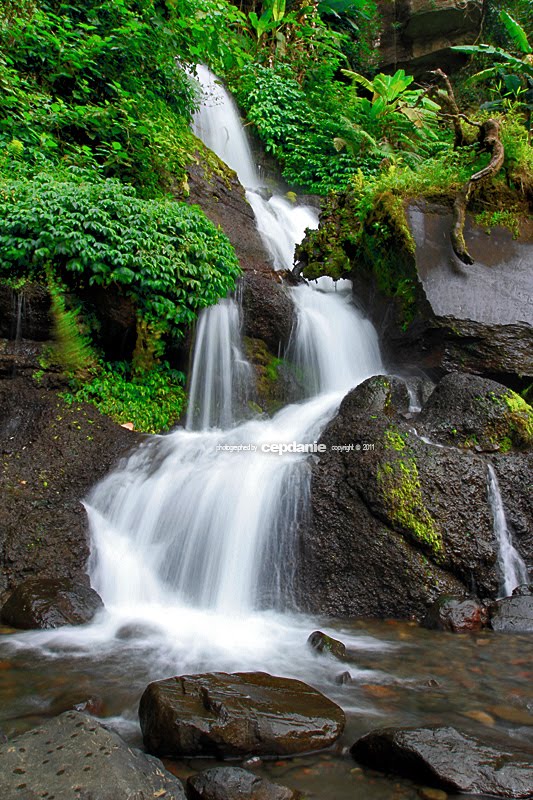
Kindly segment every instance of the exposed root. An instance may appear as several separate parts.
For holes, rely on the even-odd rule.
[[[459,192],[454,203],[454,224],[451,236],[453,249],[458,258],[465,264],[473,264],[474,260],[467,250],[464,234],[464,229],[467,207],[473,190],[483,181],[496,175],[503,165],[505,154],[503,145],[500,136],[500,123],[494,119],[490,119],[481,124],[474,123],[480,127],[479,141],[483,149],[492,154],[489,164],[483,169],[472,175],[468,181]]]

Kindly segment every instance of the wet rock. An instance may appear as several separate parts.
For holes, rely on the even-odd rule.
[[[533,632],[533,595],[517,595],[499,600],[492,606],[490,624],[493,630],[501,632],[516,633],[529,633]]]
[[[271,272],[270,260],[258,232],[253,211],[245,196],[245,192],[234,172],[200,142],[198,142],[198,150],[193,161],[188,168],[188,177],[189,193],[187,197],[181,197],[191,203],[199,205],[210,220],[220,226],[231,242],[244,272]]]
[[[513,447],[526,448],[533,443],[533,411],[521,397],[497,382],[474,375],[454,372],[444,377],[431,394],[417,420],[417,424],[431,438],[445,444],[491,450],[498,449],[507,450]]]
[[[29,371],[0,380],[0,451],[3,455],[0,476],[0,604],[27,577],[68,578],[80,584],[89,585],[86,568],[89,555],[87,515],[80,501],[99,480],[125,455],[142,440],[141,435],[124,429],[87,404],[67,405],[48,384],[38,383],[30,376],[39,366],[30,362]]]
[[[151,683],[140,698],[139,716],[145,745],[148,751],[156,755],[189,756],[286,755],[325,748],[334,742],[342,732],[345,722],[344,714],[338,706],[319,692],[301,682],[257,672],[253,673],[212,673],[176,677]]]
[[[484,606],[477,599],[460,597],[454,597],[445,595],[437,599],[427,613],[422,622],[423,627],[434,630],[442,630],[457,633],[462,633],[482,630],[488,624],[488,609]]]
[[[387,333],[399,359],[403,353],[422,368],[465,371],[496,378],[504,383],[512,376],[516,378],[533,375],[533,316],[529,298],[533,290],[530,265],[533,242],[533,225],[525,225],[521,236],[515,239],[508,229],[494,228],[489,236],[468,214],[465,235],[468,248],[476,262],[467,269],[454,264],[449,234],[453,223],[451,209],[414,202],[408,209],[408,220],[416,244],[415,269],[428,304],[419,306],[419,316],[405,331],[388,329]]]
[[[241,279],[243,319],[243,331],[245,336],[265,342],[272,355],[282,355],[288,345],[295,317],[293,304],[285,288],[280,282],[279,274],[258,272],[246,272]]]
[[[75,797],[94,798],[98,800],[117,800],[121,798],[164,798],[168,800],[185,800],[185,793],[180,782],[166,771],[158,760],[128,746],[118,735],[107,730],[92,718],[75,712],[67,712],[24,734],[0,746],[0,770],[2,777],[2,800],[16,800],[20,798],[32,798],[53,797],[57,800],[71,800]]]
[[[512,593],[512,597],[519,596],[529,596],[533,595],[533,584],[521,584],[514,589]]]
[[[296,402],[302,399],[305,393],[303,388],[297,377],[297,370],[289,361],[277,357],[269,349],[264,341],[244,336],[243,341],[246,358],[254,369],[253,403],[261,410],[270,414],[274,413],[286,404]]]
[[[353,679],[349,671],[345,671],[338,674],[335,678],[335,683],[339,685],[349,685],[353,683]]]
[[[75,711],[99,717],[103,716],[105,712],[105,704],[102,697],[95,695],[89,697],[81,702],[76,704],[74,707]]]
[[[11,339],[27,339],[37,341],[46,341],[51,338],[50,297],[46,287],[36,283],[27,283],[18,292],[0,283],[0,337]]]
[[[271,782],[255,775],[244,769],[232,767],[216,767],[189,778],[187,782],[187,792],[189,800],[296,800],[300,795],[288,788]]]
[[[331,637],[320,631],[314,631],[308,638],[307,643],[311,648],[320,653],[327,653],[341,660],[346,657],[346,647],[342,642]]]
[[[312,465],[309,518],[304,521],[299,545],[297,583],[298,601],[309,612],[339,616],[424,617],[430,604],[443,594],[465,597],[474,585],[482,597],[496,597],[498,587],[497,552],[490,507],[487,501],[487,465],[480,455],[430,444],[421,438],[402,414],[403,402],[394,398],[406,386],[397,378],[374,376],[346,395],[336,416],[325,429],[319,442],[327,448]]]
[[[465,55],[449,49],[454,45],[474,43],[481,30],[483,6],[479,0],[405,0],[392,4],[383,0],[378,0],[378,9],[380,14],[379,61],[382,66],[392,67],[405,66],[412,75],[439,67],[449,72],[463,65],[465,60]]]
[[[98,611],[103,608],[102,600],[93,589],[66,579],[31,578],[18,586],[1,609],[0,617],[4,623],[20,629],[55,628],[65,625],[78,625],[90,622]]]
[[[529,753],[518,751],[512,741],[497,736],[483,741],[449,727],[411,729],[387,728],[371,732],[357,741],[351,749],[352,756],[360,763],[371,768],[403,776],[449,792],[454,791],[491,795],[506,798],[528,798],[533,790],[533,756]]]

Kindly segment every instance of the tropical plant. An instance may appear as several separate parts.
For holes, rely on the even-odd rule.
[[[513,44],[518,55],[488,44],[457,46],[452,49],[472,55],[490,56],[493,62],[491,66],[477,72],[469,78],[466,85],[487,81],[493,81],[498,98],[482,105],[482,107],[491,111],[504,109],[506,103],[520,101],[526,114],[526,127],[531,131],[531,115],[533,111],[533,48],[524,29],[506,10],[502,10],[498,16]]]
[[[378,74],[371,80],[360,74],[343,69],[344,74],[352,80],[354,87],[361,86],[371,97],[361,96],[356,92],[352,95],[347,114],[343,115],[344,135],[335,139],[335,146],[340,150],[345,147],[352,152],[367,151],[386,157],[394,156],[396,151],[409,152],[419,158],[428,151],[428,145],[438,141],[438,117],[439,105],[429,98],[424,90],[411,88],[414,78],[406,74],[404,70],[398,69],[394,75]]]
[[[111,179],[95,181],[93,174],[71,169],[62,177],[43,173],[32,179],[5,180],[0,182],[0,276],[38,276],[50,269],[73,290],[87,285],[108,286],[115,285],[135,300],[140,315],[148,321],[161,325],[176,337],[192,322],[200,309],[215,302],[233,288],[240,270],[234,251],[224,234],[211,223],[199,209],[171,200],[140,200],[133,188]]]

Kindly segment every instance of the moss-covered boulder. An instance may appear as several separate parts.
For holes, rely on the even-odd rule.
[[[520,395],[496,382],[468,374],[451,373],[442,380],[432,393],[417,422],[430,437],[444,444],[479,450],[507,452],[514,447],[525,451],[533,445],[533,410]]]
[[[467,596],[473,589],[482,597],[495,597],[498,589],[497,546],[493,528],[493,518],[487,492],[487,465],[490,457],[499,476],[503,470],[498,459],[505,459],[514,465],[516,479],[513,486],[505,482],[505,501],[510,518],[526,523],[528,498],[527,453],[514,448],[503,455],[479,453],[473,448],[451,447],[427,437],[418,420],[406,419],[402,382],[396,378],[375,376],[350,392],[344,399],[338,413],[325,430],[319,442],[328,448],[312,466],[311,505],[309,520],[300,540],[300,602],[310,611],[340,616],[357,615],[404,617],[421,616],[440,594]],[[529,540],[520,531],[515,543],[526,560],[531,556]],[[488,382],[487,392],[506,397],[509,390],[493,382]],[[430,419],[431,396],[419,418]],[[482,434],[485,417],[480,416],[478,435]],[[444,397],[447,383],[439,394]]]
[[[255,396],[253,402],[256,409],[269,413],[273,413],[288,403],[295,402],[303,397],[303,389],[298,380],[296,367],[289,361],[273,354],[262,339],[244,337],[243,340],[246,357],[253,367],[255,375]]]

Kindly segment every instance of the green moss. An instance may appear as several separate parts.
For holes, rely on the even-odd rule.
[[[263,340],[247,337],[243,337],[244,346],[247,359],[252,363],[255,373],[256,402],[249,406],[253,410],[265,411],[273,413],[283,406],[285,401],[284,390],[281,372],[282,368],[290,369],[291,365],[285,360],[273,355]]]
[[[508,410],[508,419],[511,430],[511,435],[517,446],[529,446],[533,444],[533,408],[519,395],[510,389],[502,398]]]
[[[481,212],[474,217],[476,223],[485,229],[486,233],[490,234],[493,228],[497,226],[505,227],[509,229],[515,239],[520,236],[521,220],[521,216],[514,212],[507,209],[502,210],[486,211]]]
[[[384,504],[392,522],[407,532],[420,543],[430,549],[437,556],[441,556],[443,549],[442,538],[434,521],[424,503],[418,469],[415,458],[406,452],[405,436],[389,428],[385,433],[385,448],[402,454],[401,458],[385,462],[378,469],[377,478]]]
[[[392,449],[399,452],[403,451],[406,447],[407,433],[402,433],[396,429],[390,428],[385,431],[384,437],[386,449]]]

